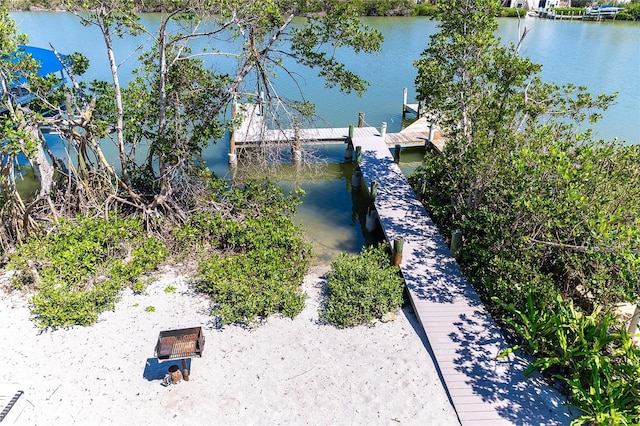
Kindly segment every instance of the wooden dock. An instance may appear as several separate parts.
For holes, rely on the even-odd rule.
[[[279,143],[291,145],[300,144],[323,144],[346,143],[349,135],[349,128],[318,128],[286,129],[269,129],[258,104],[236,104],[234,108],[234,119],[240,121],[240,126],[232,132],[230,152],[234,153],[236,147],[255,147],[265,143]],[[385,135],[385,141],[388,147],[399,145],[403,147],[421,147],[432,143],[438,150],[442,151],[444,144],[444,139],[439,129],[432,129],[425,118],[420,118],[399,133],[387,133],[374,127],[353,127],[353,138],[363,138]],[[434,141],[429,140],[430,131]]]
[[[387,145],[380,136],[354,137],[354,146],[362,146],[362,157],[360,167],[365,184],[369,187],[374,180],[377,184],[376,210],[387,240],[391,243],[398,236],[404,240],[401,269],[415,313],[426,334],[431,355],[462,425],[568,425],[575,415],[564,405],[564,398],[545,383],[540,376],[525,378],[523,372],[529,364],[523,357],[512,355],[506,358],[497,357],[507,346],[501,332],[474,290],[464,279],[456,262],[450,257],[448,248],[425,210],[392,158]]]

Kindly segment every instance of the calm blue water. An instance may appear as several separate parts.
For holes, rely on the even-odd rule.
[[[640,25],[632,23],[572,22],[527,18],[521,23],[532,28],[521,52],[543,66],[542,78],[549,81],[587,86],[593,94],[619,92],[617,103],[603,114],[603,119],[594,126],[597,136],[609,140],[615,138],[631,143],[640,143],[640,36]],[[358,112],[364,112],[366,125],[379,127],[382,122],[387,122],[389,133],[401,128],[403,88],[408,87],[410,103],[415,95],[413,84],[416,75],[413,63],[428,44],[429,36],[437,32],[437,23],[427,18],[367,18],[366,22],[386,34],[382,53],[370,56],[352,56],[343,53],[342,58],[352,69],[370,82],[370,88],[363,97],[342,94],[336,89],[327,89],[314,72],[292,65],[299,78],[295,83],[281,71],[275,81],[275,87],[282,96],[299,99],[303,96],[315,105],[319,117],[318,126],[344,127],[357,123]],[[332,146],[321,149],[321,154],[329,160],[319,179],[301,179],[300,183],[308,194],[299,210],[299,220],[304,223],[321,261],[331,260],[339,251],[358,252],[371,236],[363,233],[360,219],[363,213],[362,194],[350,191],[351,166],[343,164],[344,146]],[[105,50],[101,35],[95,28],[82,26],[73,14],[52,12],[20,12],[11,14],[21,31],[28,34],[32,45],[48,48],[50,44],[63,53],[81,51],[92,63],[86,78],[110,79]],[[149,42],[142,36],[116,41],[122,81],[126,82],[131,71],[136,65],[136,48]],[[227,160],[228,140],[223,140],[206,152],[206,163],[220,176],[228,175]],[[505,41],[516,40],[519,32],[517,19],[501,19],[498,33]],[[404,167],[411,170],[421,159],[420,151],[403,152]],[[211,66],[219,70],[232,70],[233,65],[219,56],[209,62]],[[152,28],[158,21],[158,15],[145,15],[142,22]],[[234,52],[234,45],[219,43],[218,48],[225,52]]]

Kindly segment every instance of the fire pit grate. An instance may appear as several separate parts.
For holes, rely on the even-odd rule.
[[[195,357],[201,357],[205,342],[201,327],[188,328],[173,330],[161,331],[158,338],[155,351],[155,355],[159,360],[180,359]]]

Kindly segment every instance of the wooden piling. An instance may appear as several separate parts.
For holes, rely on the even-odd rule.
[[[450,248],[450,253],[453,258],[456,258],[459,252],[461,245],[462,236],[462,232],[458,229],[456,229],[452,231],[452,234]]]
[[[356,146],[355,149],[355,161],[357,166],[359,166],[360,163],[362,158],[362,147],[360,146]]]
[[[401,146],[400,144],[396,144],[394,148],[394,155],[393,153],[394,162],[399,165],[400,159]]]
[[[393,242],[392,261],[393,266],[399,266],[402,262],[402,254],[404,241],[402,237],[396,237]]]
[[[377,190],[378,184],[376,181],[372,181],[370,187],[370,193],[369,193],[372,205],[374,203],[377,196]]]
[[[364,126],[364,120],[365,114],[364,112],[360,112],[358,118],[358,128],[363,128]]]
[[[377,212],[374,208],[370,206],[368,209],[365,221],[365,229],[369,232],[373,232],[377,227],[378,217]]]
[[[353,158],[353,150],[354,152],[353,142],[354,130],[353,125],[350,125],[348,131],[348,136],[346,140],[347,146],[346,150],[345,151],[345,162],[350,163],[352,162]]]
[[[362,174],[359,168],[357,166],[352,173],[351,184],[351,189],[354,190],[358,190],[361,188]]]
[[[408,92],[407,88],[404,88],[403,91],[403,97],[402,116],[404,120],[406,118],[407,106],[407,100]]]
[[[229,153],[231,154],[235,154],[236,149],[235,142],[234,132],[233,129],[230,133],[230,140]],[[236,117],[237,109],[237,104],[234,103],[232,106],[232,122],[234,122]]]
[[[351,163],[353,159],[353,145],[350,139],[349,139],[347,143],[347,146],[345,150],[345,162],[347,163]]]

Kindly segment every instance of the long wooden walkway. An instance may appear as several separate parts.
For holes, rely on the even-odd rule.
[[[529,363],[521,357],[498,358],[498,354],[507,347],[502,334],[473,289],[464,279],[456,262],[450,256],[447,246],[400,170],[393,160],[387,146],[380,136],[354,138],[354,146],[362,146],[361,172],[368,188],[373,180],[378,184],[375,206],[387,239],[391,242],[397,237],[405,239],[401,268],[414,310],[427,336],[431,354],[462,425],[568,425],[574,415],[563,405],[564,399],[539,377],[524,378],[523,371]]]

